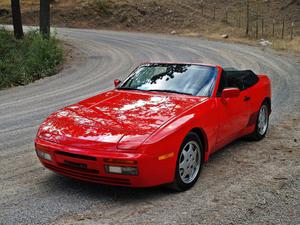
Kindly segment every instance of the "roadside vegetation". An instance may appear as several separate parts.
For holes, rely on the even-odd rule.
[[[220,40],[260,45],[261,42],[277,50],[283,50],[300,53],[299,47],[300,43],[300,0],[226,0],[187,0],[183,1],[175,0],[164,0],[162,1],[154,0],[68,0],[56,0],[51,2],[51,24],[54,26],[88,28],[151,32],[168,33],[179,35],[200,36]],[[25,25],[38,25],[39,6],[40,0],[21,0],[22,19]],[[7,10],[0,13],[0,23],[6,23],[11,24],[10,7],[10,0],[0,0],[0,9]]]
[[[31,31],[26,34],[23,39],[15,39],[13,33],[4,29],[0,29],[0,89],[20,85],[24,85],[44,77],[54,75],[58,71],[62,64],[63,58],[63,50],[61,45],[54,35],[48,39],[44,38],[38,31]]]

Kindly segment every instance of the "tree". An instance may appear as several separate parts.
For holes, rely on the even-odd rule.
[[[50,1],[52,0],[40,0],[40,31],[44,37],[48,38],[50,34]]]
[[[249,6],[249,0],[246,0],[246,8],[247,6],[246,11],[246,36],[250,35],[249,34],[249,9],[250,11]]]
[[[23,38],[24,34],[23,31],[22,22],[20,6],[20,1],[18,0],[11,0],[11,4],[12,16],[14,31],[14,35],[16,39],[20,39]]]

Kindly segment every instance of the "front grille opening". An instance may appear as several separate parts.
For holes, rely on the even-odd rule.
[[[57,164],[61,167],[68,169],[69,169],[80,172],[89,173],[95,174],[99,174],[99,171],[97,170],[85,168],[80,168],[65,164],[61,163]]]
[[[93,161],[97,161],[96,157],[89,156],[76,154],[65,152],[60,151],[56,151],[56,154],[61,155],[62,155],[74,158],[89,160]]]

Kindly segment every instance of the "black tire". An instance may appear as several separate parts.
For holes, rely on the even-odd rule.
[[[262,140],[265,136],[268,130],[269,124],[269,117],[270,113],[269,110],[269,106],[267,102],[265,101],[264,101],[261,106],[259,110],[258,111],[257,115],[256,124],[254,132],[247,137],[249,141],[250,140],[253,141],[257,141]],[[263,108],[266,110],[266,127],[264,131],[262,132],[260,125],[259,126],[260,120],[259,122],[260,113]]]
[[[192,132],[189,132],[183,141],[180,148],[177,159],[176,166],[175,177],[174,181],[171,185],[167,186],[177,191],[184,191],[190,189],[197,181],[199,177],[202,166],[204,160],[203,147],[201,141],[199,137],[196,133]],[[190,182],[186,182],[181,178],[179,165],[182,153],[183,152],[185,147],[189,144],[194,144],[197,143],[198,146],[200,151],[199,150],[199,155],[200,157],[197,162],[193,162],[198,165],[198,161],[199,163],[199,169],[196,169],[195,172],[192,177],[193,178]],[[190,162],[192,163],[193,159],[198,157],[189,157]],[[195,151],[193,152],[198,152],[196,144],[195,146]],[[190,165],[191,169],[192,168],[194,167]],[[198,154],[195,153],[197,156]],[[186,159],[182,160],[185,161],[185,160]]]

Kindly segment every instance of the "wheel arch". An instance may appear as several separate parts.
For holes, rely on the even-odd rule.
[[[192,129],[189,132],[189,133],[192,132],[196,134],[200,139],[204,149],[203,154],[204,154],[202,158],[202,159],[206,161],[205,158],[207,155],[208,149],[208,145],[207,136],[205,132],[202,128],[196,127]]]
[[[270,97],[266,97],[263,101],[263,103],[266,102],[268,107],[269,115],[270,115],[272,110],[271,105],[271,101]]]

